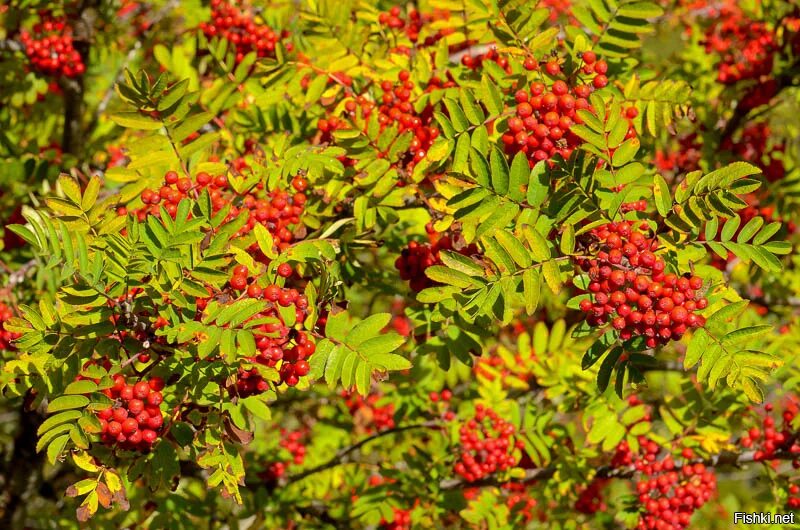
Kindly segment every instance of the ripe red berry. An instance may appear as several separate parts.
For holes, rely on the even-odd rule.
[[[122,427],[122,432],[127,435],[137,430],[138,430],[139,425],[135,419],[129,417],[123,421],[121,425]]]
[[[122,407],[118,407],[113,409],[112,416],[113,420],[117,422],[122,422],[128,418],[128,410]]]
[[[300,377],[304,376],[308,374],[310,370],[310,366],[308,362],[304,360],[300,360],[295,363],[294,374]]]
[[[152,390],[158,391],[163,390],[165,383],[164,385],[164,380],[162,378],[155,376],[157,377],[152,377],[148,382],[149,385]]]
[[[293,271],[291,266],[287,263],[282,263],[278,266],[277,271],[278,275],[282,277],[287,278],[292,275]]]
[[[151,391],[150,387],[148,383],[143,381],[139,381],[134,386],[134,393],[133,391],[135,397],[142,400],[147,398]]]
[[[150,429],[143,429],[142,432],[142,442],[150,445],[154,443],[157,438],[157,433]]]
[[[140,399],[133,399],[127,402],[127,407],[129,412],[134,415],[138,414],[144,410],[144,402]]]
[[[247,278],[243,276],[233,276],[230,281],[231,288],[238,290],[244,290],[247,286]]]
[[[523,62],[523,66],[526,70],[530,71],[534,71],[538,69],[538,61],[532,57],[526,57]]]
[[[122,426],[119,422],[115,421],[109,421],[106,431],[109,436],[115,437],[122,433]]]

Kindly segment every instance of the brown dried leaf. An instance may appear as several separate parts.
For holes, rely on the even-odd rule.
[[[86,522],[91,518],[92,514],[88,506],[80,506],[76,511],[76,516],[78,521],[82,522]]]
[[[96,490],[98,498],[98,502],[106,509],[110,508],[112,504],[112,495],[107,485],[103,482],[98,482]]]

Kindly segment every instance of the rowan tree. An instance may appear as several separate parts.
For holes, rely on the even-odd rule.
[[[0,513],[1,528],[729,528],[735,512],[786,512],[800,507],[798,384],[800,262],[794,250],[800,180],[797,164],[800,8],[795,1],[732,2],[621,0],[421,0],[417,2],[90,0],[52,2],[36,0],[0,6],[0,282],[0,407],[3,411]]]

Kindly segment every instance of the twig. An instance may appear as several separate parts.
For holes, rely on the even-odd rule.
[[[19,52],[24,51],[24,46],[20,43],[14,40],[10,39],[0,39],[0,51],[6,51]]]
[[[35,267],[37,263],[37,259],[34,258],[25,263],[18,269],[10,274],[7,283],[9,287],[13,287],[23,282],[27,273],[31,268]]]
[[[719,146],[723,145],[725,141],[731,138],[745,120],[752,109],[743,107],[740,105],[735,108],[733,116],[726,124],[720,136]],[[776,78],[777,88],[775,94],[771,97],[774,98],[784,89],[795,85],[794,80],[798,74],[800,69],[800,61],[794,64],[779,76]]]
[[[417,429],[438,429],[442,427],[441,423],[433,421],[423,423],[401,426],[385,430],[369,436],[352,445],[342,449],[327,461],[319,465],[289,477],[284,481],[284,487],[299,481],[311,475],[334,467],[344,462],[345,458],[365,445],[377,439],[402,432]]]
[[[92,120],[86,130],[90,133],[94,130],[99,122],[100,116],[104,113],[111,101],[115,92],[114,87],[124,79],[124,73],[127,67],[132,63],[138,52],[142,47],[142,38],[146,36],[147,32],[168,16],[171,11],[179,5],[178,0],[172,0],[154,15],[148,22],[147,29],[141,32],[140,38],[135,41],[131,49],[129,50],[112,81],[110,86],[106,91],[102,99],[95,110]]]

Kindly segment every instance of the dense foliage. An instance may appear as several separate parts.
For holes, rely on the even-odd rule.
[[[0,409],[0,528],[730,528],[734,511],[785,512],[800,507],[799,349],[800,261],[793,249],[800,192],[800,6],[793,1],[581,0],[422,0],[400,4],[354,0],[248,1],[13,0],[0,6]]]

